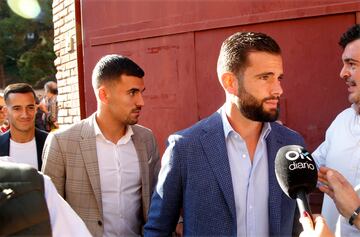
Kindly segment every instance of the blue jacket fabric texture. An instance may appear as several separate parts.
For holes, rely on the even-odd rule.
[[[144,236],[150,237],[170,236],[175,228],[182,208],[184,223],[184,236],[237,236],[236,213],[232,181],[220,109],[211,116],[200,121],[191,127],[170,136],[168,140],[168,146],[162,159],[162,165],[157,184],[152,199],[147,222],[144,228]],[[266,139],[268,156],[269,180],[269,186],[264,188],[269,188],[269,230],[270,236],[287,236],[298,235],[300,230],[299,217],[295,201],[286,196],[282,191],[276,180],[274,163],[277,151],[285,145],[299,145],[304,146],[304,139],[297,133],[284,126],[274,122],[271,126],[271,131]]]
[[[37,153],[38,169],[39,170],[41,170],[42,162],[42,153],[44,144],[47,137],[48,133],[39,129],[35,128],[35,137]],[[0,156],[9,156],[10,152],[10,140],[11,134],[10,136],[10,131],[7,131],[7,132],[1,135],[0,136]]]

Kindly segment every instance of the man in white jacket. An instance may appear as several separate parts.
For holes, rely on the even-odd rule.
[[[342,55],[343,66],[340,73],[340,77],[344,80],[349,93],[348,100],[352,103],[351,107],[346,109],[338,115],[326,132],[326,136],[325,140],[316,150],[312,155],[319,166],[325,166],[339,171],[349,182],[354,187],[360,183],[360,25],[354,25],[346,32],[341,36],[339,44],[344,49]],[[322,208],[322,214],[325,218],[331,230],[335,232],[339,213],[334,202],[329,196],[325,195]]]

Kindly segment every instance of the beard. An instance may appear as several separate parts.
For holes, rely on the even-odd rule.
[[[246,91],[243,87],[239,88],[239,92],[238,90],[239,98],[238,103],[240,111],[242,115],[251,120],[261,122],[273,122],[277,120],[279,116],[280,110],[279,102],[276,109],[272,109],[269,111],[265,111],[264,108],[263,104],[268,100],[272,100],[276,99],[278,100],[281,98],[274,96],[266,97],[260,101],[256,99],[256,98]]]

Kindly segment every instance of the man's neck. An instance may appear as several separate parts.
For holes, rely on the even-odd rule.
[[[98,111],[95,118],[98,125],[104,137],[108,140],[116,144],[120,138],[124,136],[126,132],[126,126],[121,124],[117,122],[113,119],[109,119],[109,115],[108,117],[104,112]]]
[[[248,138],[253,137],[257,137],[257,139],[260,135],[263,124],[262,122],[254,121],[249,119],[242,115],[238,108],[234,105],[230,105],[226,104],[225,109],[226,115],[232,128],[239,134],[240,134],[242,138],[246,140]]]
[[[360,116],[360,103],[354,103],[354,108],[358,116],[359,114]]]
[[[246,144],[250,158],[251,162],[253,160],[256,148],[261,132],[263,124],[262,122],[259,122],[251,120],[243,116],[237,107],[233,104],[229,105],[227,103],[226,108],[226,115],[230,124],[235,131],[243,138]]]
[[[35,136],[35,128],[34,128],[30,130],[25,132],[21,131],[18,130],[11,127],[10,126],[10,131],[11,139],[16,142],[19,143],[26,143],[31,141]]]

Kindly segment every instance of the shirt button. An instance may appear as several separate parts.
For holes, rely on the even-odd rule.
[[[244,154],[241,156],[244,158],[246,158],[246,155]]]
[[[99,226],[102,226],[102,221],[99,220],[98,223]]]

